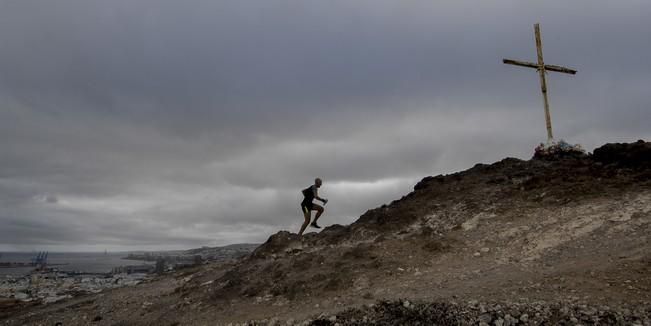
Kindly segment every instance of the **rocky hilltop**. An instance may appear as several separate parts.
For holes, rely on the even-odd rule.
[[[560,155],[524,160],[508,158],[490,165],[480,164],[460,173],[427,177],[415,185],[413,192],[389,204],[368,211],[349,226],[334,225],[302,237],[286,231],[275,234],[246,257],[234,263],[208,265],[185,272],[164,276],[153,282],[41,307],[33,307],[0,321],[3,325],[41,324],[85,325],[89,323],[100,325],[170,325],[257,324],[368,325],[421,324],[533,325],[580,324],[651,325],[651,142],[638,141],[630,144],[608,144],[594,150],[593,154]]]

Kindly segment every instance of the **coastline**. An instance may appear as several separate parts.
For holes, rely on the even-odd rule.
[[[122,258],[126,253],[50,253],[48,261],[43,264],[34,263],[34,253],[14,252],[3,253],[2,260],[3,268],[0,268],[0,299],[7,302],[14,300],[19,303],[37,302],[46,304],[89,293],[98,293],[106,289],[135,285],[140,283],[148,277],[147,273],[129,273],[134,264],[133,260],[126,260]],[[138,267],[149,266],[150,268],[141,268],[137,271],[153,271],[152,263],[142,262]]]

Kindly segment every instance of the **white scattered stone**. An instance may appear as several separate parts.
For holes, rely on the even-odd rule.
[[[73,297],[70,295],[61,295],[63,296],[59,296],[45,297],[47,298],[43,299],[43,303],[49,304],[47,303],[53,303],[62,300],[67,299]]]
[[[480,215],[477,215],[476,216],[472,218],[461,224],[461,226],[464,231],[468,231],[473,229],[476,228],[479,222]]]
[[[200,285],[201,286],[206,286],[211,284],[215,281],[214,280],[210,280],[210,281],[205,282]]]
[[[475,257],[480,257],[481,255],[481,253],[480,252],[476,252],[472,255]]]
[[[14,298],[18,300],[25,300],[29,298],[29,295],[25,293],[21,292],[17,292],[14,294]]]
[[[490,248],[486,247],[482,247],[480,251],[484,253],[486,253],[490,251]]]

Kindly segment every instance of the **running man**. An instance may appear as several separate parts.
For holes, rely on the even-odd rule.
[[[318,191],[317,189],[321,187],[323,181],[319,178],[315,178],[315,184],[301,191],[303,192],[304,198],[301,204],[301,208],[305,219],[303,224],[298,234],[302,235],[304,231],[308,224],[315,228],[321,228],[317,223],[317,221],[324,211],[324,208],[321,206],[312,202],[315,199],[319,200],[325,205],[328,200],[318,196]],[[317,212],[313,222],[310,224],[312,210],[316,210]]]

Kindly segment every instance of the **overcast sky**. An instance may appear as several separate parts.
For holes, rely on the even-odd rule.
[[[529,159],[536,144],[547,140],[539,81],[535,70],[501,64],[502,58],[535,61],[533,23],[540,22],[546,63],[576,68],[578,75],[548,73],[549,92],[555,136],[592,150],[603,143],[651,140],[651,33],[651,2],[599,0],[496,1],[296,0],[108,0],[1,0],[0,5],[0,251],[21,250],[78,251],[148,249],[176,249],[262,241],[281,229],[297,232],[301,223],[300,192],[318,176],[325,180],[320,195],[330,199],[321,225],[350,224],[366,210],[402,197],[424,176],[461,171],[479,162],[490,163],[508,156]]]

